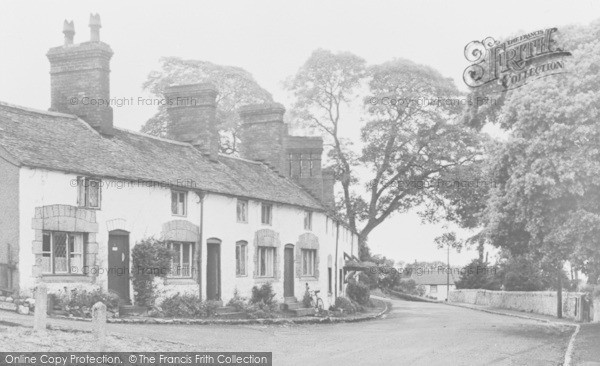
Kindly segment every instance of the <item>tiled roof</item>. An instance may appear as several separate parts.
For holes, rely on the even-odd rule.
[[[0,102],[0,157],[3,148],[13,159],[25,166],[109,178],[150,181],[185,186],[211,192],[295,205],[322,211],[324,206],[295,183],[275,173],[263,164],[226,156],[219,156],[218,161],[212,161],[191,145],[116,128],[114,137],[104,137],[75,116],[50,112],[38,111],[6,104]]]
[[[423,269],[422,271],[418,270],[413,271],[410,278],[414,280],[417,285],[447,285],[447,276],[445,268],[441,269],[433,268],[431,269]],[[450,284],[454,285],[458,278],[458,273],[455,273],[455,269],[451,269],[450,274]]]

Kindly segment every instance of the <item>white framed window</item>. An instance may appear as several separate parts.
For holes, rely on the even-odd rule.
[[[101,193],[101,181],[97,179],[93,179],[84,177],[78,177],[78,206],[81,207],[96,209],[100,209]]]
[[[247,276],[247,250],[248,246],[246,241],[238,241],[236,244],[236,276]]]
[[[272,225],[272,215],[273,207],[271,204],[263,203],[261,205],[261,223],[265,225]]]
[[[248,223],[248,200],[237,199],[237,208],[236,212],[237,216],[237,222],[240,223]]]
[[[307,230],[312,230],[312,217],[313,213],[310,211],[305,211],[304,214],[304,229]]]
[[[432,294],[436,294],[438,293],[438,289],[437,285],[430,285],[430,293]]]
[[[53,231],[43,231],[41,273],[49,274],[82,275],[82,271],[84,264],[84,235],[80,233],[72,233]]]
[[[173,215],[182,216],[187,216],[187,192],[183,191],[171,191],[171,209]]]
[[[275,247],[258,247],[258,277],[274,277],[275,261]]]
[[[316,260],[317,250],[311,249],[301,249],[302,261],[302,276],[315,276],[316,272]]]
[[[173,251],[173,256],[171,260],[171,270],[168,277],[188,278],[192,277],[193,259],[193,242],[167,242],[167,247]]]

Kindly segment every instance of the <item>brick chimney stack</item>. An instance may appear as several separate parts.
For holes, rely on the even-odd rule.
[[[200,84],[180,85],[169,86],[165,91],[164,95],[167,102],[167,108],[169,116],[171,120],[168,131],[169,136],[175,140],[192,144],[213,160],[217,159],[219,151],[219,136],[216,124],[216,98],[218,93],[215,87],[211,84]]]
[[[107,103],[110,99],[110,62],[113,52],[109,45],[99,41],[100,16],[96,15],[90,15],[90,22],[92,41],[76,44],[72,44],[75,32],[73,22],[64,22],[63,31],[65,38],[64,45],[52,48],[48,51],[47,56],[50,62],[51,86],[51,106],[50,110],[64,113],[76,115],[102,134],[107,135],[113,135],[113,108]]]
[[[243,158],[262,162],[271,167],[282,176],[292,179],[318,199],[328,208],[333,208],[334,202],[334,181],[333,172],[329,171],[322,172],[323,139],[319,137],[299,136],[288,136],[287,126],[283,120],[285,109],[281,104],[275,103],[262,104],[245,106],[239,109],[239,113],[242,120],[241,139],[241,154]]]
[[[242,157],[251,160],[259,161],[264,163],[280,173],[284,171],[284,138],[287,134],[287,129],[283,119],[285,108],[280,103],[264,103],[245,106],[239,109],[239,113],[242,120],[241,135],[241,153]]]
[[[323,151],[323,139],[320,137],[296,136],[286,136],[284,144],[285,148],[287,167],[284,173],[305,188],[315,197],[322,199],[323,195],[322,155]]]

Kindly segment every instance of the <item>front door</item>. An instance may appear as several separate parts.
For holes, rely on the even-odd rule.
[[[285,246],[284,255],[284,297],[294,297],[294,250],[293,246]]]
[[[108,290],[117,293],[123,302],[130,303],[129,282],[129,235],[125,232],[109,232],[108,251],[108,265],[109,269],[108,274]]]
[[[221,300],[220,286],[221,288],[220,267],[220,244],[214,244],[208,243],[207,248],[207,300]]]

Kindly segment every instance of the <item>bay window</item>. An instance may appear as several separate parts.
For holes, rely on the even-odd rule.
[[[41,271],[45,274],[65,274],[78,275],[83,274],[82,271],[84,264],[84,234],[78,233],[72,233],[53,231],[43,231]]]

